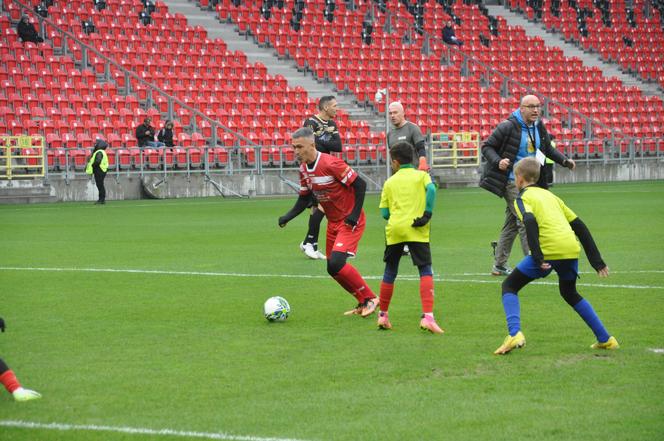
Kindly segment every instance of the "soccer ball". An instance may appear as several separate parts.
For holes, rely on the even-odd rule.
[[[270,298],[264,303],[263,310],[265,318],[269,321],[285,321],[288,317],[291,311],[290,306],[286,299],[279,296],[275,296]]]

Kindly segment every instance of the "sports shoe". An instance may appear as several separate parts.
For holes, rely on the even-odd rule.
[[[591,345],[592,350],[593,349],[603,349],[612,350],[617,349],[620,347],[618,341],[614,338],[616,337],[611,336],[606,342],[597,342]]]
[[[491,274],[495,276],[507,276],[511,274],[512,270],[512,269],[506,266],[493,265],[492,269]]]
[[[393,328],[389,320],[387,312],[382,312],[382,310],[379,314],[378,321],[377,320],[378,329],[384,330],[388,330]]]
[[[41,398],[41,394],[35,391],[20,387],[15,390],[12,394],[15,400],[20,402],[33,400]]]
[[[373,298],[367,299],[364,303],[360,314],[364,318],[370,315],[375,311],[379,304],[379,300],[377,296]]]
[[[516,335],[512,336],[508,335],[504,340],[502,345],[493,353],[496,355],[502,355],[506,354],[512,350],[516,348],[521,348],[525,346],[526,342],[525,337],[520,330]]]
[[[363,305],[362,303],[358,303],[358,305],[354,308],[345,312],[344,313],[345,316],[356,315],[360,315],[362,311]]]
[[[443,334],[444,330],[439,327],[434,318],[429,316],[423,315],[420,324],[420,329],[430,332],[434,334]]]
[[[301,243],[300,246],[301,251],[308,257],[315,260],[319,259],[318,252],[314,249],[313,244],[309,243]]]
[[[410,250],[408,245],[404,245],[402,252],[402,256],[409,256],[410,254]]]
[[[326,255],[322,253],[318,250],[316,250],[316,253],[318,257],[318,259],[322,260],[326,260]]]

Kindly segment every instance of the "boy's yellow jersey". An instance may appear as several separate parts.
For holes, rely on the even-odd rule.
[[[424,213],[426,206],[426,186],[432,183],[429,174],[411,167],[402,167],[386,181],[383,187],[379,208],[389,208],[390,216],[386,226],[386,245],[390,245],[405,242],[429,242],[430,232],[430,222],[422,227],[412,227],[413,219],[420,217]]]
[[[580,245],[569,223],[578,217],[562,200],[549,191],[535,186],[530,186],[523,189],[514,203],[518,217],[522,222],[525,213],[532,213],[537,222],[539,230],[539,242],[545,260],[574,259],[578,258],[580,253]]]

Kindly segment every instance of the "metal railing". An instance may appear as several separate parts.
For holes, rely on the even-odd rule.
[[[0,136],[0,179],[5,179],[10,180],[18,178],[26,178],[41,177],[45,176],[45,145],[43,136]]]
[[[213,119],[179,99],[173,96],[151,83],[143,79],[136,73],[127,69],[116,61],[108,57],[92,46],[80,40],[72,33],[62,29],[50,19],[36,14],[32,14],[38,19],[42,35],[46,36],[45,31],[46,24],[62,38],[59,49],[63,55],[70,55],[80,64],[81,70],[90,67],[89,61],[91,54],[104,61],[104,72],[103,76],[105,81],[112,81],[111,67],[123,73],[124,85],[124,96],[130,95],[133,89],[132,84],[139,84],[147,89],[146,109],[152,107],[155,102],[155,95],[160,96],[167,101],[167,119],[175,120],[175,105],[189,113],[189,128],[195,132],[203,120],[211,127],[211,134],[208,144],[214,146],[219,144],[219,132],[229,133],[233,138],[233,144],[238,145],[242,144],[249,148],[257,146],[252,140],[234,131],[219,121]],[[69,50],[69,42],[74,42],[81,48],[80,59],[74,58],[74,53]],[[17,0],[9,0],[20,7],[21,13],[26,10],[33,12],[33,8]]]
[[[430,135],[431,155],[431,168],[445,168],[478,167],[480,164],[481,153],[480,152],[480,134],[477,132],[462,132],[456,133],[453,132],[449,133],[433,133]]]
[[[461,66],[461,74],[468,77],[479,74],[481,83],[485,86],[492,84],[495,78],[499,78],[501,83],[501,96],[506,97],[510,96],[515,88],[523,94],[533,94],[539,96],[542,104],[542,116],[547,118],[552,114],[562,113],[566,115],[561,121],[565,122],[566,128],[573,128],[575,118],[584,121],[583,125],[585,137],[591,139],[594,135],[593,129],[597,127],[609,131],[612,138],[625,136],[621,130],[611,127],[592,117],[586,115],[546,95],[534,88],[524,84],[490,66],[473,56],[456,47],[444,43],[441,38],[432,35],[426,31],[418,30],[412,22],[387,9],[384,28],[388,33],[394,32],[393,20],[405,24],[407,35],[412,36],[407,40],[414,41],[418,39],[414,35],[421,35],[421,52],[426,55],[431,55],[432,41],[438,44],[443,53],[440,61],[441,65],[452,65],[458,62]],[[373,3],[372,4],[372,14],[376,14]]]

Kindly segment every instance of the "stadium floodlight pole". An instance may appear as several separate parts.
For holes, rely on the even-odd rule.
[[[378,89],[375,95],[375,102],[380,102],[385,96],[385,135],[386,157],[386,178],[390,179],[389,178],[391,174],[390,157],[389,151],[388,140],[387,136],[389,125],[389,91],[387,87],[382,89]]]

